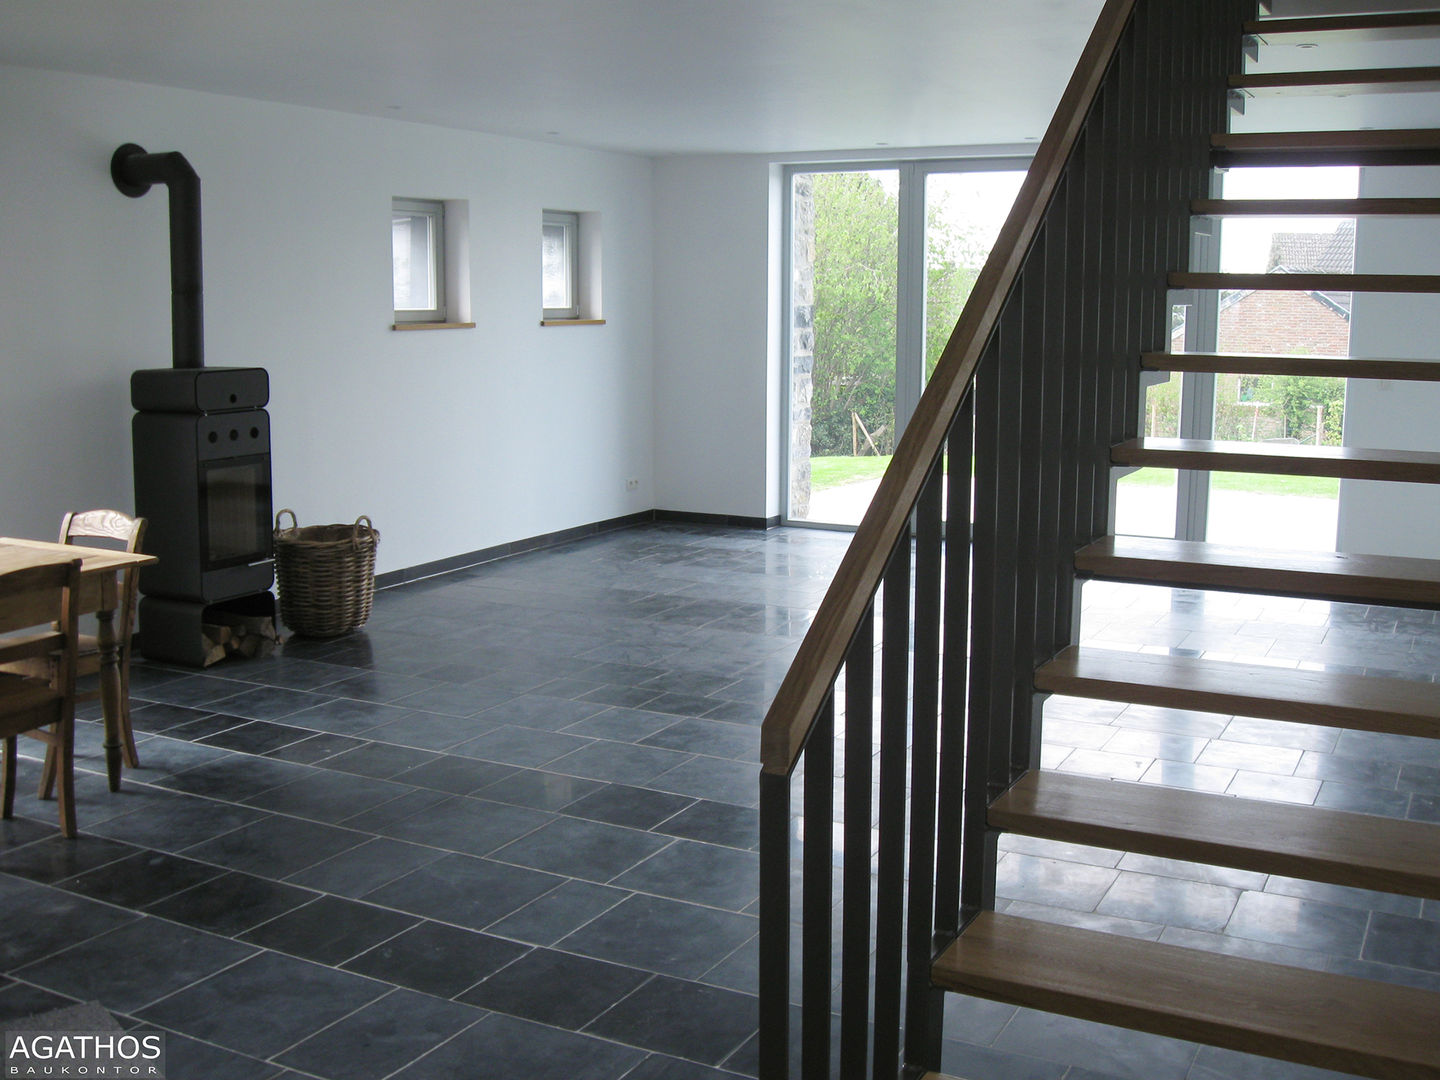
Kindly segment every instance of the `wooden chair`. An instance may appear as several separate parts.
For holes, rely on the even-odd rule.
[[[43,662],[51,677],[41,678],[0,670],[0,738],[4,739],[3,774],[0,778],[0,799],[5,819],[13,816],[18,734],[26,734],[47,743],[47,766],[59,780],[58,802],[61,830],[68,838],[76,834],[74,799],[74,693],[77,660],[80,560],[19,568],[0,575],[0,603],[6,612],[23,615],[26,631],[0,636],[0,664]]]
[[[122,739],[124,760],[127,767],[136,768],[139,764],[130,715],[130,670],[131,642],[138,600],[138,569],[122,570],[120,583],[121,599],[114,623],[117,643],[121,693],[118,729]],[[142,517],[133,518],[114,509],[67,513],[61,524],[59,542],[63,544],[79,543],[88,546],[107,546],[89,543],[95,540],[112,542],[130,553],[140,553],[147,520]],[[79,640],[77,658],[77,676],[98,675],[102,659],[95,635],[81,633]],[[98,687],[77,694],[77,701],[93,700],[101,697]],[[41,795],[48,795],[51,774],[48,755]]]
[[[122,742],[123,759],[127,767],[136,768],[139,764],[130,715],[130,660],[133,630],[138,599],[138,570],[131,568],[121,572],[120,585],[121,596],[114,623],[120,684],[118,728]],[[67,513],[62,521],[59,543],[99,547],[111,547],[131,553],[140,552],[146,526],[144,517],[133,518],[119,511],[101,510]],[[101,655],[96,635],[84,633],[79,636],[77,656],[77,677],[98,675],[101,665]],[[48,754],[41,776],[40,795],[45,799],[53,792],[54,766],[53,755]],[[53,676],[42,659],[26,665],[7,665],[8,669],[35,677]],[[98,685],[93,689],[76,693],[76,701],[87,701],[102,697]]]
[[[140,571],[131,567],[120,574],[120,608],[115,614],[115,641],[120,649],[120,737],[124,743],[125,765],[132,769],[140,767],[140,758],[135,751],[135,734],[130,725],[130,640],[135,628],[135,610],[140,594]],[[91,547],[90,540],[112,540],[132,554],[140,552],[140,544],[145,538],[145,517],[131,517],[116,510],[87,510],[82,513],[66,515],[60,526],[60,544],[81,543]],[[99,675],[99,643],[93,634],[80,634],[75,675]],[[75,701],[91,701],[99,697],[99,687],[81,694]]]

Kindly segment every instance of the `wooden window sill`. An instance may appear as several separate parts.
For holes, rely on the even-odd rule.
[[[543,326],[571,326],[604,325],[607,321],[602,318],[580,318],[576,319],[542,319],[540,325]]]
[[[468,329],[475,328],[476,323],[472,322],[406,322],[392,324],[392,330],[401,331],[430,330],[459,329]]]

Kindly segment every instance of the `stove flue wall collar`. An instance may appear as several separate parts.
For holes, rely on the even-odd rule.
[[[167,185],[169,197],[171,284],[172,288],[172,346],[173,368],[204,368],[200,185],[199,176],[180,152],[149,153],[136,144],[127,143],[116,149],[110,161],[111,176],[118,190],[132,198],[142,197],[155,182]]]

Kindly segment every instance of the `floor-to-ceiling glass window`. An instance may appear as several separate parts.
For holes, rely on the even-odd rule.
[[[1116,531],[1250,546],[1328,550],[1335,546],[1339,481],[1332,478],[1233,473],[1178,473],[1174,470],[1141,469],[1118,481]],[[1148,388],[1141,435],[1247,443],[1340,446],[1342,437],[1346,380],[1322,375],[1185,374]],[[1344,357],[1349,354],[1350,293],[1268,289],[1228,291],[1189,298],[1172,319],[1171,351],[1288,356]],[[1339,217],[1302,218],[1239,214],[1199,222],[1194,245],[1200,264],[1191,268],[1251,274],[1348,273],[1354,269],[1355,222]],[[1359,170],[1347,169],[1233,169],[1222,175],[1225,199],[1354,198]]]
[[[788,171],[788,364],[787,516],[790,521],[843,526],[858,524],[1024,178],[1024,160],[991,160],[959,162],[909,162],[873,167],[794,167]]]
[[[1205,538],[1213,542],[1298,549],[1335,550],[1339,481],[1332,477],[1216,473],[1211,478]],[[1346,380],[1322,375],[1219,375],[1215,376],[1213,438],[1218,441],[1341,446]],[[1260,290],[1221,295],[1218,306],[1217,347],[1223,353],[1348,357],[1352,293],[1293,290]],[[1353,273],[1355,254],[1355,221],[1351,218],[1267,218],[1249,215],[1225,218],[1221,223],[1221,269],[1241,273]],[[1232,169],[1224,175],[1224,195],[1229,199],[1316,197],[1353,198],[1358,194],[1358,168],[1339,167],[1327,169]]]
[[[891,169],[792,171],[790,178],[790,362],[789,517],[794,520],[852,525],[858,523],[895,442],[899,296],[899,170]]]

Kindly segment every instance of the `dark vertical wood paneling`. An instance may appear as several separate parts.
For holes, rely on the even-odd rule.
[[[1156,150],[1143,144],[1143,124],[1148,100],[1154,96],[1152,88],[1144,86],[1143,43],[1150,5],[1142,5],[1136,12],[1132,30],[1121,53],[1124,74],[1120,115],[1122,160],[1128,162],[1122,173],[1119,200],[1122,234],[1118,244],[1120,297],[1117,306],[1117,347],[1109,362],[1116,409],[1112,417],[1112,442],[1122,441],[1133,429],[1138,411],[1136,380],[1130,376],[1133,369],[1138,369],[1141,315],[1140,290],[1143,286],[1145,230],[1144,206],[1146,158]]]
[[[1127,358],[1134,370],[1130,381],[1136,388],[1132,434],[1137,434],[1145,413],[1143,395],[1138,378],[1140,353],[1158,348],[1163,344],[1163,327],[1168,321],[1164,314],[1165,273],[1169,268],[1169,215],[1164,197],[1168,182],[1170,154],[1169,144],[1164,137],[1168,126],[1166,120],[1173,99],[1167,94],[1146,94],[1141,137],[1142,145],[1149,148],[1145,158],[1145,188],[1144,201],[1145,235],[1138,253],[1142,261],[1144,276],[1140,300],[1138,336],[1135,354]],[[1163,86],[1165,73],[1163,47],[1167,26],[1175,17],[1172,9],[1147,7],[1146,30],[1141,45],[1142,83],[1147,86]]]
[[[945,592],[943,606],[944,634],[941,707],[941,732],[937,803],[937,867],[935,927],[940,934],[958,932],[960,921],[960,872],[966,745],[966,692],[969,676],[969,651],[971,562],[970,523],[972,500],[974,434],[973,393],[965,400],[947,441],[950,475],[946,490]]]
[[[992,624],[997,601],[993,569],[997,551],[996,506],[1000,484],[997,451],[999,372],[997,343],[993,338],[979,367],[972,392],[974,411],[975,498],[972,553],[971,647],[967,722],[961,888],[962,919],[994,906],[993,838],[986,821],[992,748],[992,717],[996,710],[993,677],[999,651]]]
[[[1069,558],[1069,526],[1061,523],[1067,496],[1065,478],[1066,400],[1069,387],[1065,378],[1066,276],[1067,235],[1063,220],[1056,216],[1053,229],[1047,222],[1045,247],[1035,271],[1043,284],[1044,306],[1035,347],[1044,373],[1038,444],[1040,469],[1037,487],[1036,564],[1036,607],[1032,640],[1032,665],[1047,660],[1069,639],[1059,630],[1060,586]],[[1067,185],[1063,179],[1056,198],[1063,203]]]
[[[790,776],[762,773],[760,779],[759,933],[758,1009],[761,1020],[758,1037],[758,1080],[787,1080],[788,1072],[790,957]]]
[[[1099,441],[1092,451],[1102,478],[1096,526],[1100,533],[1108,532],[1109,478],[1108,446],[1117,441],[1123,402],[1117,399],[1114,372],[1116,361],[1125,348],[1124,293],[1123,280],[1128,264],[1129,221],[1125,213],[1131,170],[1115,167],[1129,151],[1126,125],[1129,60],[1128,36],[1118,49],[1102,101],[1102,138],[1106,147],[1101,175],[1101,210],[1104,229],[1101,239],[1101,346],[1098,375],[1100,403]]]
[[[912,543],[907,528],[893,552],[882,586],[880,769],[877,872],[876,879],[875,986],[873,1065],[875,1077],[894,1077],[899,1069],[903,954],[906,835],[906,772],[909,682]]]
[[[802,854],[802,955],[803,959],[801,1037],[803,1080],[830,1080],[830,1042],[832,971],[833,843],[835,707],[833,693],[820,712],[803,756],[803,812],[804,830]]]
[[[1049,383],[1056,391],[1047,396],[1047,452],[1050,456],[1047,503],[1042,509],[1046,528],[1050,529],[1051,582],[1049,644],[1051,654],[1070,642],[1073,592],[1073,554],[1079,542],[1076,520],[1078,500],[1079,381],[1071,374],[1081,319],[1077,280],[1078,237],[1068,218],[1078,171],[1068,167],[1057,194],[1057,215],[1047,244],[1046,287],[1052,301],[1047,305],[1044,352],[1053,369]]]
[[[874,700],[874,603],[866,611],[850,648],[845,666],[845,717],[843,814],[842,922],[840,1080],[864,1080],[869,1056],[871,909],[872,784]]]
[[[1119,180],[1113,164],[1119,156],[1118,89],[1113,81],[1106,81],[1088,129],[1094,153],[1087,158],[1086,250],[1090,257],[1085,284],[1085,304],[1094,311],[1093,355],[1085,366],[1085,380],[1090,384],[1093,396],[1087,404],[1093,412],[1093,430],[1084,446],[1085,459],[1090,465],[1092,494],[1089,536],[1098,537],[1108,532],[1108,513],[1112,403],[1109,367],[1117,348],[1115,328],[1113,290],[1117,261],[1115,253],[1119,235],[1110,229],[1117,212]],[[1120,64],[1117,56],[1112,76]]]
[[[1023,284],[1005,305],[995,336],[999,351],[996,441],[999,482],[996,494],[996,545],[990,565],[990,589],[993,595],[990,632],[994,641],[994,658],[991,673],[992,704],[990,721],[992,728],[990,771],[991,798],[996,796],[1011,784],[1015,737],[1016,681],[1013,662],[1019,630],[1020,592],[1018,569],[1021,556],[1020,509],[1022,498],[1034,493],[1020,491],[1021,463],[1026,451],[1020,421],[1020,406],[1023,396],[1024,370],[1021,361],[1024,345]]]
[[[1045,441],[1052,435],[1044,426],[1044,402],[1047,378],[1043,335],[1046,308],[1045,271],[1048,226],[1039,230],[1022,274],[1013,319],[1002,322],[1002,333],[1016,332],[1020,340],[1007,343],[1008,363],[1018,378],[1014,411],[1001,414],[1015,417],[1016,447],[1016,470],[1010,481],[1017,497],[1014,539],[1014,626],[1010,636],[1009,675],[1012,716],[1008,783],[1039,762],[1039,734],[1030,723],[1038,604],[1045,583],[1040,571],[1040,502],[1042,495],[1042,461]]]
[[[906,1012],[905,1027],[905,1062],[933,1071],[939,1071],[944,994],[931,987],[929,969],[932,956],[932,935],[935,888],[937,777],[939,748],[943,498],[943,455],[934,466],[916,508],[915,532],[913,682],[911,741]]]
[[[1118,51],[1114,119],[1117,126],[1117,161],[1125,164],[1112,170],[1115,193],[1115,216],[1110,222],[1116,238],[1113,248],[1113,293],[1114,341],[1105,361],[1109,375],[1111,407],[1109,445],[1125,440],[1136,412],[1134,379],[1129,377],[1132,363],[1138,361],[1138,299],[1136,292],[1139,275],[1138,247],[1143,238],[1143,224],[1138,217],[1143,188],[1143,171],[1139,159],[1151,149],[1141,146],[1139,124],[1151,89],[1141,85],[1138,46],[1148,5],[1138,6],[1130,30]]]
[[[1085,369],[1094,356],[1095,316],[1087,274],[1093,259],[1086,245],[1092,226],[1087,225],[1087,199],[1089,132],[1082,132],[1066,170],[1063,191],[1063,225],[1066,236],[1065,273],[1067,296],[1063,347],[1065,406],[1062,422],[1062,441],[1065,448],[1064,485],[1069,493],[1062,493],[1061,514],[1062,527],[1068,529],[1067,546],[1073,551],[1093,540],[1090,527],[1093,519],[1093,473],[1088,451],[1089,438],[1095,428],[1094,393]],[[1068,621],[1062,624],[1062,630],[1069,631]]]

